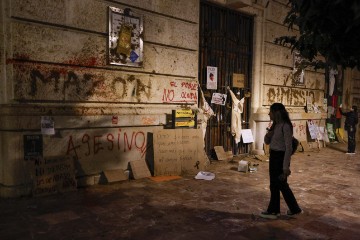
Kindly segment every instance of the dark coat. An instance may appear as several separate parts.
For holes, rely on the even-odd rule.
[[[355,128],[358,122],[358,119],[357,112],[353,111],[345,112],[342,111],[340,107],[340,113],[346,117],[345,122],[345,130],[348,130],[350,127]]]

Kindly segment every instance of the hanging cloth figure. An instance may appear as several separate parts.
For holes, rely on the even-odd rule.
[[[241,119],[241,115],[243,111],[243,106],[245,98],[243,98],[240,100],[238,100],[238,99],[229,87],[226,88],[229,90],[232,100],[232,106],[231,125],[231,133],[235,138],[235,142],[238,144],[240,142],[241,136],[242,123]]]
[[[207,122],[210,117],[212,116],[216,116],[216,115],[211,108],[207,102],[204,96],[203,92],[200,87],[200,96],[201,94],[199,105],[199,112],[202,113],[202,117],[203,116],[201,120],[201,128],[203,132],[203,138],[205,139],[206,130],[207,126]]]
[[[329,96],[332,96],[334,91],[335,81],[336,81],[335,79],[335,75],[339,74],[337,73],[339,72],[335,69],[331,69],[329,75]]]

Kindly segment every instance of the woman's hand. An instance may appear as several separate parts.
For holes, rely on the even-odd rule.
[[[264,138],[264,140],[266,144],[270,144],[272,136],[273,136],[274,132],[275,131],[271,131],[271,130],[267,132]]]
[[[266,134],[265,137],[271,139],[271,138],[274,134],[274,131],[273,130],[269,130]]]
[[[281,181],[285,181],[286,179],[291,173],[290,169],[284,169],[282,174],[280,175],[279,176],[279,180]]]
[[[283,169],[283,174],[287,176],[286,177],[290,175],[291,173],[290,169]]]

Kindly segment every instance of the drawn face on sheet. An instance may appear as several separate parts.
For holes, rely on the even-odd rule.
[[[212,73],[209,74],[209,79],[212,81],[214,81],[214,74]]]

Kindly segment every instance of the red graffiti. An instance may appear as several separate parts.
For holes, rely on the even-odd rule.
[[[181,87],[184,87],[191,90],[197,90],[197,86],[199,86],[195,83],[183,82],[181,83]]]
[[[163,102],[169,102],[173,101],[175,93],[174,94],[174,90],[164,89],[163,96],[162,98]]]
[[[197,100],[197,93],[187,92],[182,92],[181,94],[181,98],[186,99]]]
[[[90,134],[84,133],[78,143],[74,140],[73,136],[69,136],[67,151],[67,155],[75,155],[76,158],[79,158],[80,149],[85,150],[83,154],[86,156],[90,156],[91,154],[96,155],[104,151],[112,151],[116,150],[126,152],[131,151],[133,148],[141,153],[141,157],[145,156],[146,150],[146,136],[144,132],[132,132],[131,135],[125,132],[121,135],[121,129],[119,129],[117,138],[111,133],[103,135],[95,135],[91,136]],[[114,147],[116,143],[117,148]]]

